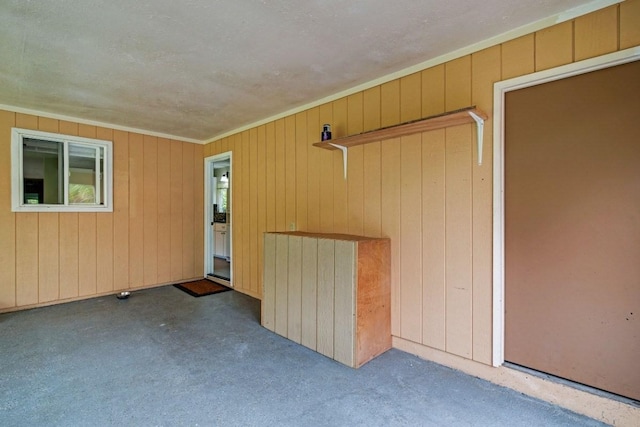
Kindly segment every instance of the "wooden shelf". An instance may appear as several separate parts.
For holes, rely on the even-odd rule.
[[[351,147],[388,139],[395,138],[412,134],[471,123],[477,122],[470,113],[472,113],[484,120],[488,118],[486,114],[474,107],[470,107],[464,109],[448,112],[438,115],[366,132],[358,134],[315,143],[313,145],[317,147],[332,150],[339,149],[334,144],[343,147]]]
[[[379,129],[366,132],[360,134],[342,137],[331,140],[313,143],[317,147],[330,150],[334,150],[338,149],[342,151],[344,172],[344,178],[347,179],[347,148],[365,144],[413,134],[428,131],[466,124],[475,123],[477,127],[477,141],[478,165],[482,165],[483,136],[484,122],[488,117],[485,113],[474,107],[470,107],[462,109],[448,112],[442,114]]]

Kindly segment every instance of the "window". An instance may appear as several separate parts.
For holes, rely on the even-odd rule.
[[[112,143],[108,141],[13,128],[12,133],[12,211],[82,211],[97,212],[101,211],[112,212]]]

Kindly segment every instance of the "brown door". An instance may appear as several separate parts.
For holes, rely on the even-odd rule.
[[[505,105],[505,360],[635,399],[640,400],[640,61],[507,93]]]

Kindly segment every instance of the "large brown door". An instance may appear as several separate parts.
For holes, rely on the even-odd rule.
[[[635,399],[640,400],[640,61],[507,93],[505,109],[505,360]]]

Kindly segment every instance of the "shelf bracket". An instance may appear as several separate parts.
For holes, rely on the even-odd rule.
[[[347,152],[348,148],[345,146],[340,145],[332,143],[328,144],[342,151],[343,160],[344,176],[345,181],[347,178]]]
[[[469,111],[468,114],[473,118],[476,123],[477,131],[477,142],[478,166],[482,165],[483,140],[484,130],[484,119],[483,119],[472,111]]]

